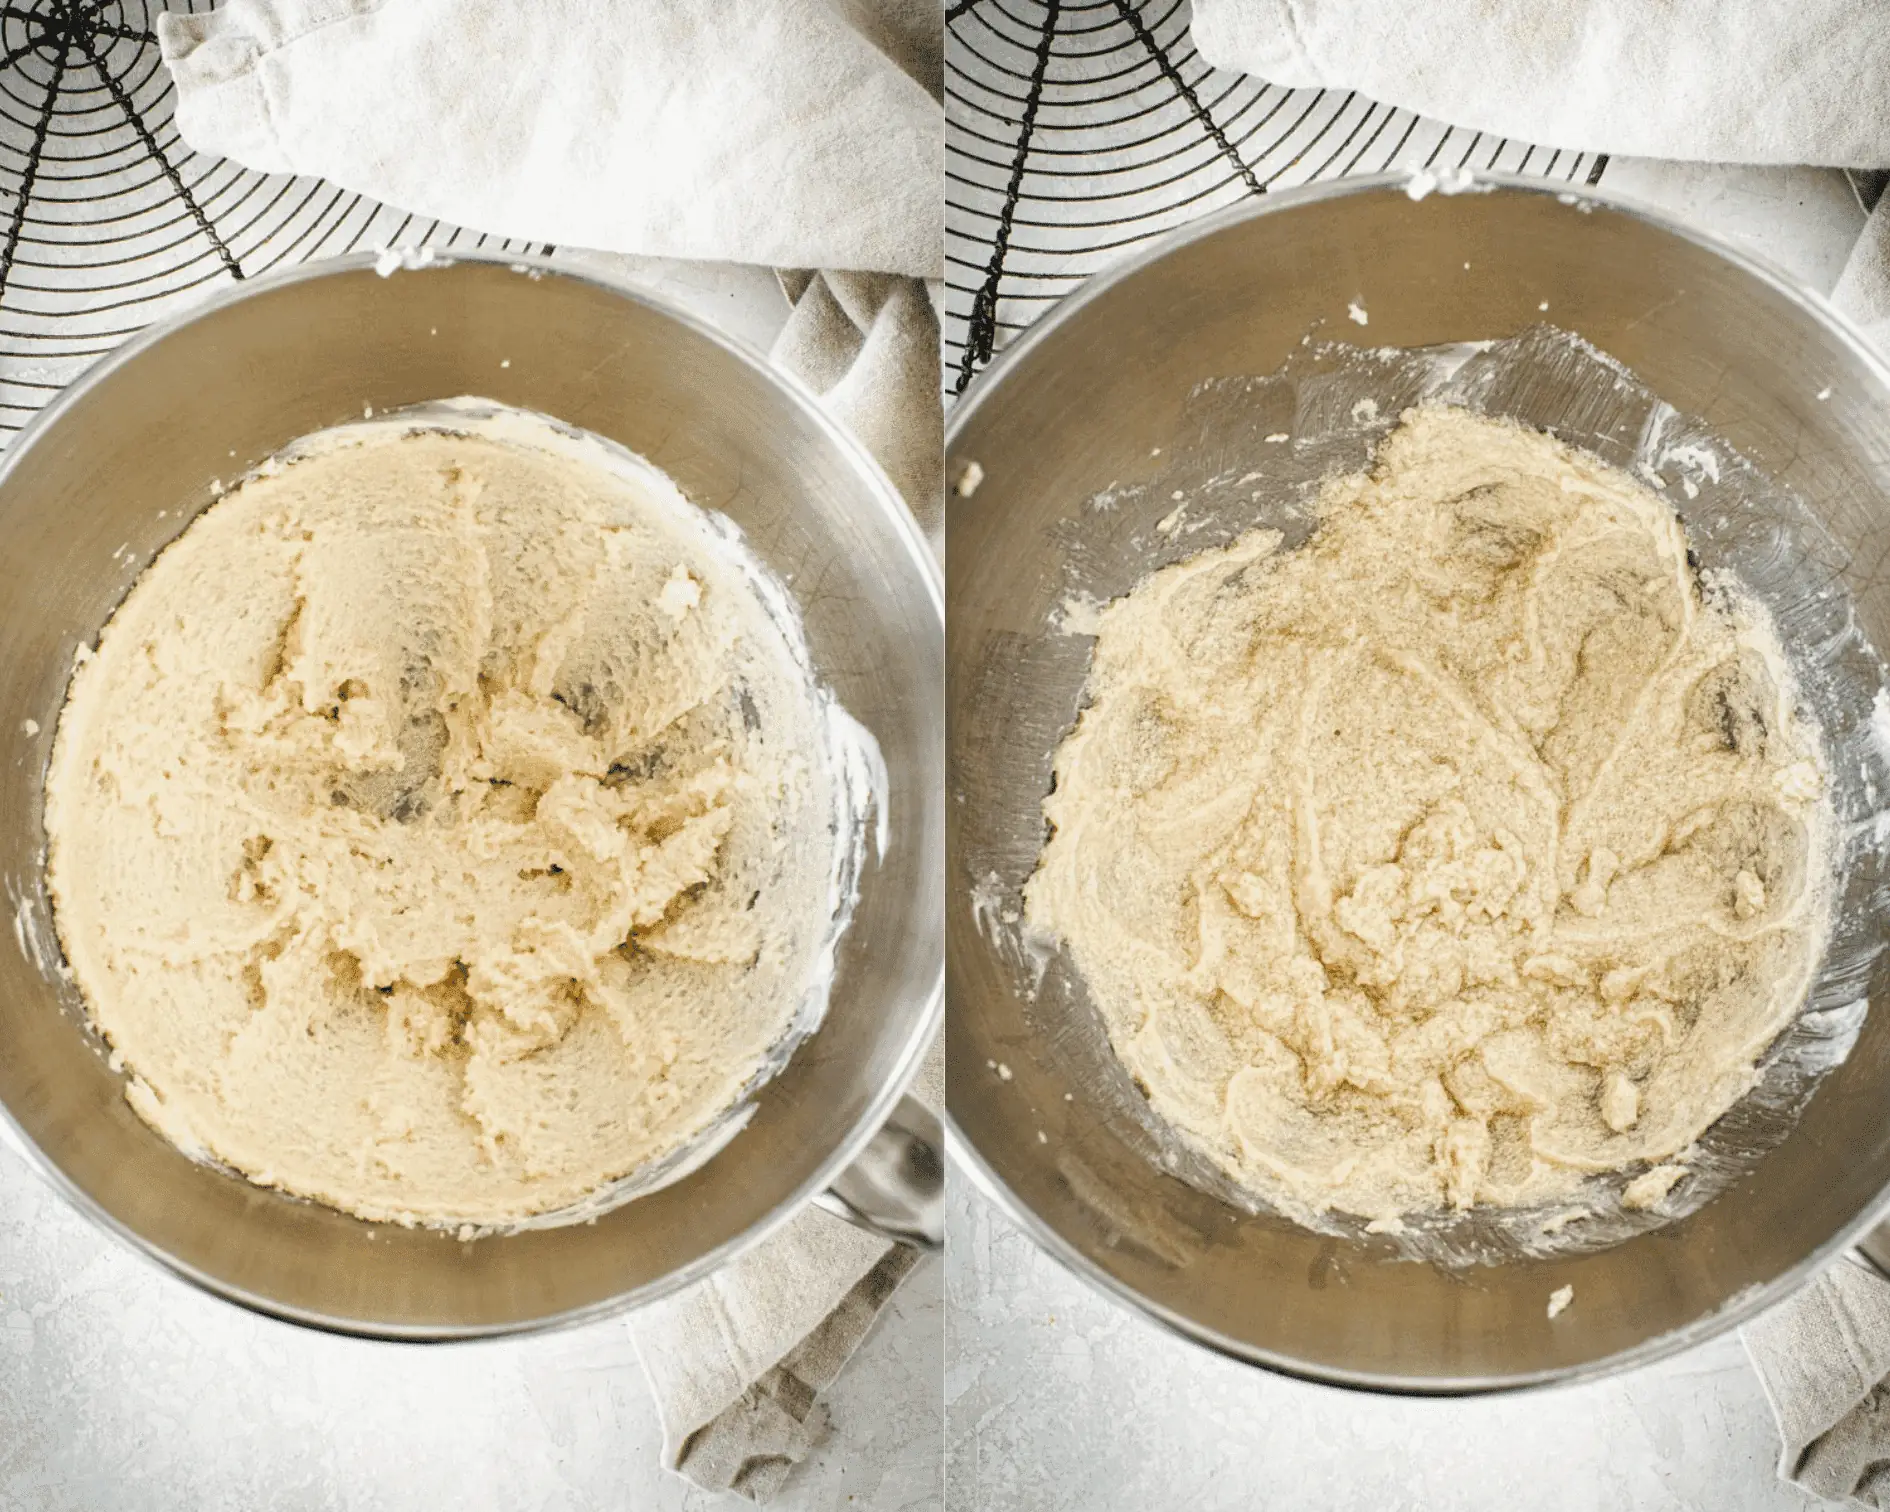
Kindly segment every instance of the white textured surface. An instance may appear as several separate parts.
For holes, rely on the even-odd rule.
[[[1593,1384],[1498,1398],[1423,1400],[1358,1395],[1286,1380],[1216,1356],[1134,1315],[1054,1263],[954,1171],[948,1216],[946,1428],[947,1507],[953,1512],[1217,1512],[1263,1507],[1269,1512],[1616,1512],[1805,1512],[1822,1504],[1776,1480],[1777,1438],[1769,1409],[1737,1336],[1727,1336],[1659,1365]],[[1615,159],[1601,186],[1716,231],[1824,292],[1834,283],[1865,218],[1842,174],[1805,169],[1704,167]]]
[[[416,1512],[420,1509],[487,1512],[673,1512],[750,1504],[699,1492],[659,1468],[660,1427],[626,1327],[618,1320],[522,1340],[439,1346],[390,1345],[331,1337],[251,1315],[190,1288],[96,1231],[11,1153],[0,1148],[0,1512]],[[909,1278],[830,1396],[832,1431],[770,1508],[793,1512],[851,1506],[888,1512],[938,1507],[943,1267],[928,1261]]]
[[[1597,1512],[1805,1512],[1822,1504],[1776,1481],[1771,1415],[1738,1340],[1729,1336],[1658,1366],[1594,1384],[1497,1398],[1432,1400],[1369,1396],[1295,1382],[1216,1356],[1138,1317],[1061,1269],[959,1177],[948,1210],[946,1423],[946,1504],[950,1512],[1232,1512],[1264,1506],[1268,1512]]]

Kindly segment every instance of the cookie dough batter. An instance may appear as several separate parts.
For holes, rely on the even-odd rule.
[[[1291,552],[1262,530],[1159,572],[1100,613],[1087,707],[1056,755],[1048,843],[1026,893],[1028,922],[1066,941],[1124,1062],[1162,1114],[1242,1182],[1300,1216],[1332,1209],[1389,1222],[1409,1212],[1563,1198],[1591,1174],[1654,1166],[1683,1150],[1754,1082],[1754,1061],[1801,1004],[1825,936],[1825,819],[1817,741],[1796,714],[1788,675],[1762,613],[1700,587],[1672,509],[1628,477],[1535,432],[1437,408],[1408,413],[1365,474],[1328,482],[1311,542]]]
[[[144,573],[73,676],[47,787],[48,875],[59,932],[94,1021],[132,1074],[132,1104],[162,1133],[266,1183],[372,1219],[494,1224],[567,1207],[699,1135],[736,1101],[816,992],[835,910],[836,798],[821,704],[794,642],[758,592],[751,558],[651,468],[608,469],[519,415],[490,433],[359,426],[325,434],[210,507]]]

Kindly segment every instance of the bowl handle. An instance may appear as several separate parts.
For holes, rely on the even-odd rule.
[[[903,1097],[886,1124],[876,1133],[856,1160],[814,1202],[824,1209],[886,1239],[930,1253],[943,1248],[944,1176],[942,1125],[939,1116],[909,1094]]]

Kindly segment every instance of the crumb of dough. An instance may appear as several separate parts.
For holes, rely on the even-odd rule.
[[[262,1182],[374,1220],[486,1225],[565,1208],[688,1141],[729,1109],[794,1023],[832,919],[833,808],[815,688],[727,541],[655,471],[639,482],[570,456],[478,436],[380,426],[268,469],[208,509],[139,579],[71,681],[48,780],[48,879],[61,938],[94,1022],[132,1074],[131,1104],[161,1132]]]
[[[1063,634],[1089,636],[1097,635],[1100,625],[1100,614],[1105,605],[1080,593],[1067,596],[1062,600],[1056,615],[1056,629]]]
[[[1243,1184],[1291,1213],[1385,1214],[1562,1200],[1591,1177],[1673,1157],[1752,1085],[1756,1058],[1800,1006],[1828,924],[1827,816],[1816,736],[1801,720],[1773,629],[1759,609],[1701,588],[1673,510],[1628,476],[1541,434],[1460,411],[1411,411],[1381,445],[1371,472],[1326,483],[1313,538],[1293,552],[1263,529],[1159,571],[1098,613],[1087,706],[1056,754],[1047,844],[1025,894],[1028,923],[1066,943],[1123,1061],[1163,1117]]]
[[[967,499],[975,495],[985,476],[985,472],[981,465],[974,460],[966,463],[956,481],[954,491],[958,497]]]
[[[1638,1119],[1640,1098],[1639,1089],[1633,1080],[1619,1068],[1611,1068],[1603,1073],[1599,1102],[1599,1109],[1603,1122],[1617,1134],[1626,1134]]]
[[[1552,1320],[1558,1316],[1572,1303],[1574,1296],[1574,1288],[1570,1285],[1564,1285],[1550,1294],[1546,1311],[1547,1317]]]
[[[1653,1207],[1663,1200],[1687,1173],[1687,1167],[1677,1163],[1663,1163],[1648,1170],[1628,1183],[1622,1193],[1622,1206],[1632,1210],[1645,1210]]]

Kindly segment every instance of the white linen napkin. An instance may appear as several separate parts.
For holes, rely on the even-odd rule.
[[[231,0],[211,12],[159,16],[159,41],[178,88],[176,122],[187,142],[261,170],[315,175],[399,207],[502,236],[646,255],[938,276],[942,273],[942,110],[912,69],[927,67],[920,13],[937,29],[936,6],[916,0],[372,0]]]
[[[1704,162],[1890,168],[1890,7],[1877,0],[1793,0],[1788,4],[1729,4],[1708,0],[1485,0],[1475,5],[1386,6],[1375,0],[1194,0],[1191,34],[1205,61],[1286,86],[1344,89],[1448,123],[1565,150]],[[1833,297],[1890,351],[1890,211],[1880,208],[1873,216]]]
[[[1726,4],[1718,0],[1483,0],[1476,4],[1386,5],[1380,0],[1194,0],[1193,38],[1204,59],[1217,66],[1252,73],[1279,85],[1341,88],[1454,124],[1553,148],[1687,160],[1867,167],[1890,166],[1890,9],[1878,0],[1791,0],[1787,3]]]
[[[942,407],[937,287],[914,280],[836,271],[779,274],[794,311],[770,352],[775,362],[810,385],[826,406],[874,454],[907,501],[938,558],[943,559]]]
[[[771,352],[876,454],[935,546],[942,549],[942,415],[937,312],[926,283],[942,271],[941,29],[932,0],[232,0],[214,12],[160,16],[159,38],[178,90],[176,121],[190,146],[263,170],[318,175],[393,205],[503,236],[627,254],[756,263],[792,269],[777,274],[792,310]],[[824,1422],[819,1400],[919,1257],[812,1209],[732,1266],[629,1321],[664,1424],[664,1463],[702,1486],[765,1501],[818,1441]],[[935,1050],[914,1093],[942,1107],[942,1057]]]

